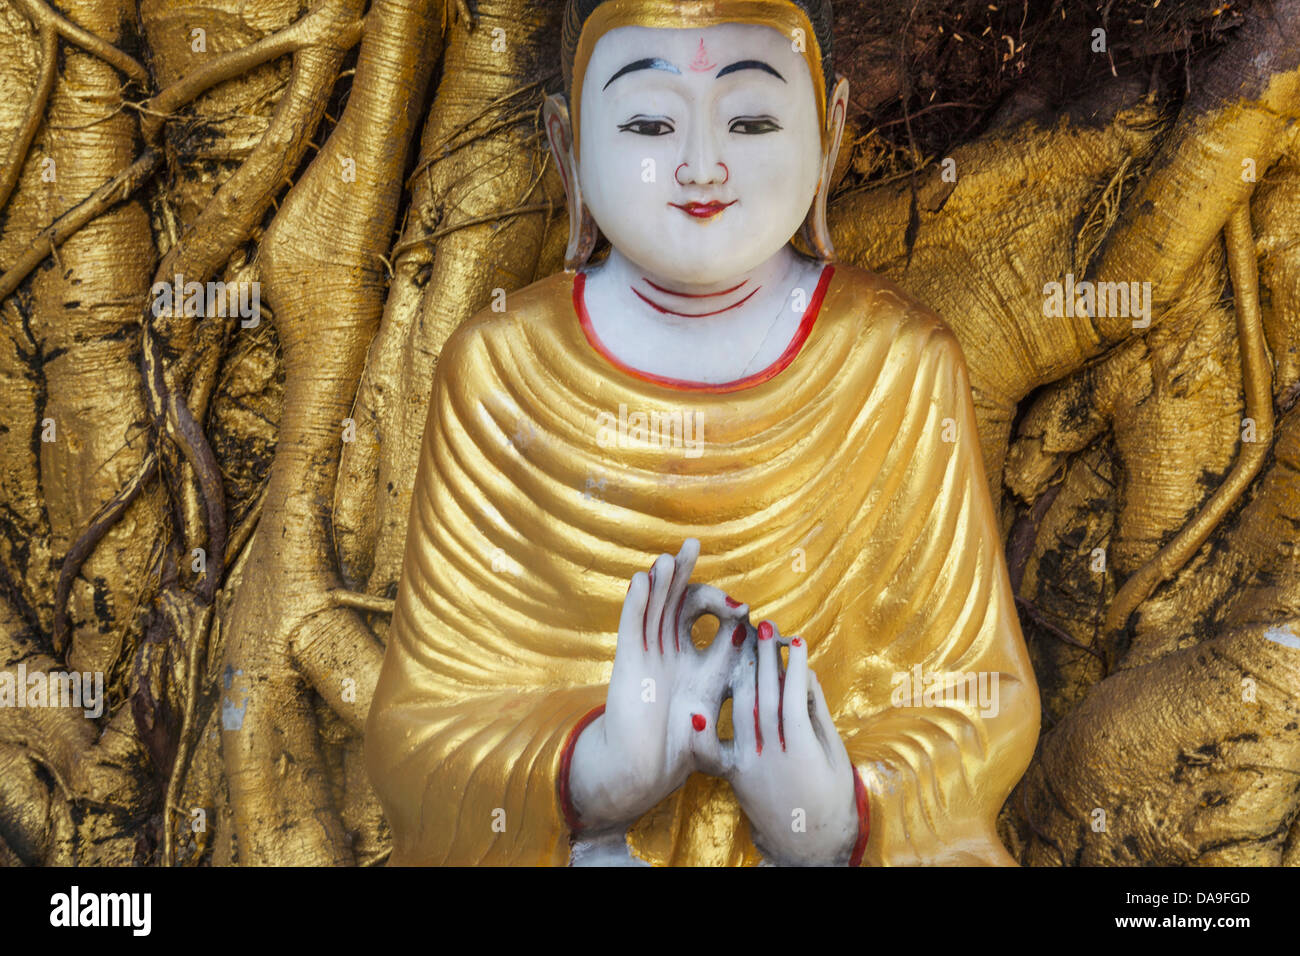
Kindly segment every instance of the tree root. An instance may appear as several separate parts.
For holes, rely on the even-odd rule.
[[[61,566],[54,598],[53,648],[56,654],[62,654],[67,644],[69,625],[67,604],[72,585],[84,562],[102,539],[158,472],[158,458],[156,454],[149,453],[128,483],[108,502],[100,510],[87,528],[77,538],[65,556]]]
[[[1186,102],[1173,132],[1150,167],[1140,187],[1131,195],[1118,224],[1101,248],[1095,280],[1128,282],[1136,278],[1151,282],[1152,322],[1176,298],[1190,274],[1217,240],[1231,212],[1250,200],[1254,179],[1243,175],[1243,160],[1249,160],[1261,173],[1274,163],[1285,147],[1287,128],[1300,117],[1300,0],[1277,0],[1255,9],[1229,45],[1203,71],[1195,93]],[[1134,334],[1129,316],[1100,316],[1089,322],[1099,350]]]
[[[373,410],[380,455],[375,489],[348,486],[345,494],[366,498],[349,506],[348,517],[374,535],[373,544],[356,543],[372,556],[365,592],[389,596],[397,584],[406,536],[413,473],[427,416],[428,386],[439,351],[458,325],[488,303],[495,289],[521,288],[533,279],[546,231],[545,209],[560,200],[551,183],[541,181],[548,160],[532,110],[512,108],[535,75],[554,68],[521,45],[495,55],[486,43],[454,31],[449,37],[433,114],[423,133],[411,204],[413,212],[399,246],[393,309],[387,309],[367,360],[363,396],[379,396],[381,404]],[[559,25],[558,9],[537,7],[518,0],[484,0],[476,8],[481,28],[536,34]],[[426,258],[429,241],[438,243],[428,270],[405,270],[400,261],[407,255]],[[419,311],[408,311],[412,282],[420,285]],[[510,215],[518,207],[533,208],[532,212]],[[498,230],[490,224],[511,215]],[[499,131],[483,136],[479,131],[498,127]],[[422,210],[434,211],[425,223]]]
[[[57,13],[41,0],[15,0],[18,7],[33,23],[44,29],[51,29],[70,42],[105,61],[143,86],[149,82],[149,73],[143,66],[130,56],[83,28],[72,23]]]
[[[19,179],[28,150],[39,126],[57,74],[57,33],[51,25],[45,24],[40,27],[40,40],[42,52],[42,63],[35,90],[22,124],[0,171],[0,210],[4,209]]]
[[[433,68],[439,11],[432,2],[375,1],[367,17],[353,88],[342,117],[306,173],[294,184],[260,247],[260,269],[284,357],[286,415],[282,421],[263,513],[248,550],[248,562],[224,637],[228,673],[243,673],[248,684],[242,731],[224,735],[223,750],[242,863],[352,863],[352,850],[334,801],[308,686],[355,729],[364,718],[383,652],[355,610],[334,606],[329,592],[340,587],[327,528],[338,466],[342,423],[352,405],[369,343],[382,309],[382,274],[377,267],[391,237],[416,109]],[[342,159],[353,160],[355,180],[340,176]],[[416,52],[409,49],[413,36],[422,44]]]
[[[352,19],[340,24],[340,12],[356,6],[334,0],[323,0],[317,7],[294,23],[247,46],[221,55],[188,74],[147,101],[142,107],[141,134],[146,143],[156,144],[166,121],[182,106],[218,84],[242,75],[267,62],[311,46],[328,45],[341,50],[348,50],[360,40],[363,28],[362,19]],[[314,125],[301,131],[309,135]],[[316,100],[317,104],[323,109],[324,100]]]
[[[395,606],[395,600],[342,589],[335,589],[330,592],[330,599],[339,607],[346,607],[364,611],[389,615],[393,613]]]
[[[1226,630],[1213,638],[1146,665],[1118,672],[1099,684],[1075,710],[1042,737],[1039,758],[1021,783],[1026,819],[1033,819],[1041,840],[1074,865],[1232,863],[1277,864],[1288,824],[1298,809],[1293,767],[1300,756],[1299,708],[1294,691],[1300,679],[1300,653],[1268,635],[1300,632],[1300,618]],[[1035,866],[1052,863],[1043,845],[1031,840],[1022,861]]]
[[[230,255],[264,213],[287,171],[296,167],[323,109],[333,73],[300,67],[294,70],[288,89],[266,134],[247,161],[226,181],[181,241],[169,251],[156,271],[155,282],[167,282],[178,272],[193,281],[204,281]],[[192,411],[157,372],[163,363],[146,313],[142,344],[143,373],[153,415],[168,435],[175,435],[191,465],[197,460],[208,531],[202,536],[214,556],[223,552],[219,540],[224,537],[224,499],[217,463],[198,421],[204,414],[210,382],[196,382],[191,394],[201,398]],[[67,597],[81,564],[147,482],[158,474],[158,458],[152,454],[146,464],[74,544],[63,564],[55,599],[55,646],[60,648],[67,631]],[[327,4],[273,37],[293,50],[309,46],[318,32],[322,44],[333,47],[359,33],[360,21],[345,18],[355,4]],[[232,63],[223,58],[209,66],[200,81],[178,83],[164,92],[173,108],[231,75]],[[220,566],[206,573],[199,589],[206,603],[210,602],[220,581]],[[189,378],[185,369],[204,364],[205,349],[187,352],[179,381]],[[326,32],[320,21],[345,23],[335,35]],[[247,68],[254,64],[235,58],[234,67]]]
[[[1257,476],[1273,443],[1272,366],[1264,340],[1259,304],[1255,246],[1251,233],[1249,204],[1245,202],[1229,215],[1225,231],[1235,300],[1246,402],[1246,417],[1255,421],[1255,440],[1241,442],[1240,453],[1227,478],[1217,488],[1201,510],[1162,550],[1127,579],[1108,608],[1103,627],[1103,644],[1112,658],[1118,632],[1126,626],[1132,613],[1164,581],[1171,577],[1192,557]]]
[[[130,197],[153,173],[161,159],[161,153],[147,148],[128,168],[119,173],[88,197],[42,230],[28,248],[0,278],[0,300],[7,298],[40,263],[73,234],[107,210]]]
[[[219,559],[225,552],[226,538],[225,500],[219,467],[205,435],[180,394],[166,385],[156,338],[146,323],[141,354],[141,365],[151,408],[164,419],[166,432],[182,451],[188,463],[198,477],[207,519],[205,544],[214,561],[211,569],[204,573],[199,586],[199,594],[205,604],[210,604],[215,594],[222,568]]]

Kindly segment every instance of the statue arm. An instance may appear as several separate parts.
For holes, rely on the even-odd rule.
[[[367,728],[367,763],[394,834],[393,864],[450,865],[491,864],[562,865],[568,862],[570,829],[558,791],[565,756],[582,722],[598,713],[606,691],[601,685],[477,692],[443,686],[402,653],[387,657]]]
[[[870,658],[867,686],[892,689],[891,699],[863,701],[872,711],[860,717],[842,713],[835,716],[851,759],[867,790],[869,836],[862,862],[869,864],[947,863],[1013,864],[995,832],[996,814],[1031,760],[1039,725],[1038,691],[1021,632],[984,470],[966,365],[955,337],[945,327],[933,334],[923,355],[920,374],[930,380],[930,407],[916,439],[901,509],[926,509],[909,545],[889,550],[902,558],[873,590],[877,598],[867,632],[884,626],[893,637]],[[946,677],[953,690],[945,697],[924,697],[927,689],[943,688],[929,676]],[[970,703],[953,702],[960,680]],[[922,682],[915,685],[919,662]]]
[[[493,433],[484,428],[479,395],[486,389],[474,340],[458,332],[444,350],[435,380],[414,488],[404,564],[385,658],[366,727],[366,763],[394,835],[393,864],[566,864],[570,833],[557,789],[566,747],[580,723],[604,702],[606,687],[593,641],[555,614],[566,605],[532,559],[521,557],[508,516],[510,488],[501,484]]]

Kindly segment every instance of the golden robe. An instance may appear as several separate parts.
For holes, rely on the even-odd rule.
[[[510,295],[505,313],[481,312],[448,340],[437,369],[414,493],[405,559],[388,648],[366,729],[367,763],[394,835],[394,864],[566,864],[571,840],[556,790],[562,754],[574,725],[605,700],[627,580],[693,535],[702,545],[693,580],[714,584],[750,605],[752,620],[772,619],[784,634],[803,636],[839,732],[868,792],[869,831],[863,864],[1012,863],[995,834],[995,815],[1031,759],[1039,725],[1039,705],[985,480],[967,372],[956,338],[939,319],[875,275],[841,264],[825,271],[797,341],[773,370],[729,391],[662,384],[619,367],[579,317],[581,279],[560,273]],[[729,784],[697,773],[631,828],[628,843],[640,858],[659,864],[753,864],[760,860]],[[996,708],[950,694],[908,696],[901,681],[970,674],[997,680]],[[656,414],[702,426],[701,447],[637,426]]]

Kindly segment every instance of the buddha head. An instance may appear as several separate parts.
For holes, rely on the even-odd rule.
[[[620,253],[645,272],[687,285],[713,284],[750,271],[780,251],[799,232],[813,254],[828,261],[833,253],[825,223],[825,203],[847,109],[847,81],[834,78],[831,68],[829,0],[567,0],[562,48],[566,95],[548,97],[545,112],[547,135],[568,196],[570,231],[565,268],[580,269],[593,251],[599,230]]]

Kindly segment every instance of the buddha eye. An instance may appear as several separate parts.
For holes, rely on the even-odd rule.
[[[618,130],[648,136],[661,136],[676,132],[670,121],[664,119],[641,117],[634,117],[627,122],[618,126]]]
[[[775,120],[769,117],[738,117],[733,119],[729,127],[729,132],[750,135],[757,135],[781,130],[782,128]]]

